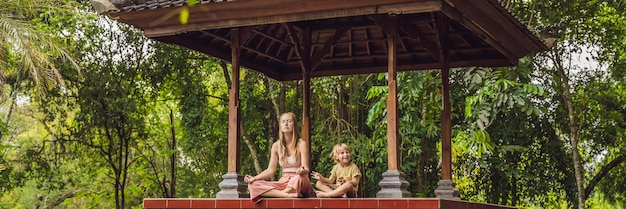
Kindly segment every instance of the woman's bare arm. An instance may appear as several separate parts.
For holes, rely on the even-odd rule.
[[[250,183],[257,180],[264,180],[268,178],[274,174],[275,173],[278,162],[278,150],[279,142],[274,142],[276,143],[272,144],[271,151],[270,160],[266,169],[257,175],[255,176],[251,176],[247,175],[245,176],[244,180]]]

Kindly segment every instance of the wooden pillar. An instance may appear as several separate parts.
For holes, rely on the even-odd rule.
[[[451,111],[449,85],[450,64],[449,57],[448,28],[448,18],[442,15],[437,15],[436,20],[437,28],[439,32],[438,37],[439,49],[439,61],[441,65],[442,79],[442,85],[441,89],[442,93],[441,131],[442,143],[442,178],[438,183],[438,187],[435,191],[438,198],[444,198],[459,199],[459,191],[455,188],[455,184],[452,180],[451,139]]]
[[[301,137],[308,143],[309,155],[311,154],[311,135],[310,114],[311,92],[310,77],[310,73],[312,69],[310,53],[311,47],[311,38],[310,29],[306,28],[303,32],[302,37],[302,53],[300,53],[301,57],[302,81],[303,100],[302,102],[303,106],[302,125]],[[310,162],[312,163],[312,159]]]
[[[302,125],[301,136],[308,144],[309,149],[309,153],[311,153],[311,136],[310,113],[311,91],[310,80],[310,76],[308,72],[303,72],[303,106]],[[309,158],[311,157],[310,155]]]
[[[452,180],[451,155],[451,113],[449,97],[450,97],[449,88],[449,67],[444,66],[441,70],[442,82],[442,103],[441,122],[442,152],[442,180]]]
[[[401,170],[401,165],[399,153],[401,143],[398,134],[398,109],[397,86],[397,62],[396,57],[397,49],[396,49],[398,37],[398,17],[395,15],[387,15],[384,20],[380,21],[383,28],[387,36],[388,62],[388,89],[387,112],[387,132],[388,170],[383,174],[383,178],[379,184],[381,190],[375,195],[379,198],[395,198],[410,197],[411,195],[408,190],[409,184],[404,178],[405,174]]]
[[[229,103],[228,148],[228,168],[227,173],[223,176],[223,180],[219,185],[221,191],[217,193],[217,198],[221,199],[250,197],[246,190],[247,186],[243,181],[243,176],[239,174],[240,168],[239,137],[241,136],[240,129],[240,124],[241,120],[240,113],[240,100],[239,95],[240,73],[240,33],[239,29],[231,29],[232,69],[231,85],[229,89]]]
[[[396,63],[397,51],[396,45],[398,38],[397,39],[396,16],[390,16],[388,23],[389,28],[387,34],[388,60],[388,88],[387,111],[387,141],[388,145],[387,149],[388,153],[388,170],[400,170],[399,148],[400,144],[398,137],[398,109],[397,86],[397,61]]]
[[[239,95],[240,83],[240,57],[239,34],[239,29],[231,29],[232,64],[231,88],[229,90],[229,114],[228,137],[228,173],[240,171],[239,139],[240,135],[240,99]]]

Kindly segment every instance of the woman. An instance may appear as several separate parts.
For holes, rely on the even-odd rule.
[[[246,175],[243,180],[249,183],[248,187],[252,201],[256,203],[260,201],[263,197],[309,197],[315,195],[310,181],[308,175],[310,171],[309,165],[310,163],[308,144],[297,136],[296,119],[296,115],[290,112],[281,115],[279,122],[279,140],[272,144],[270,159],[267,169],[255,176]],[[264,181],[274,174],[277,167],[277,162],[282,168],[282,177],[277,181]]]

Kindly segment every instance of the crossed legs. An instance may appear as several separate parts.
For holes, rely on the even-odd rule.
[[[318,181],[316,184],[316,188],[320,191],[316,191],[316,196],[321,198],[336,197],[347,197],[347,193],[351,191],[353,191],[354,188],[351,183],[347,182],[339,186],[334,189],[332,188],[327,184],[321,183],[323,182]]]

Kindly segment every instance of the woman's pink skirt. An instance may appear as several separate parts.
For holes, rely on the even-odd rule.
[[[251,201],[257,203],[262,200],[262,194],[268,191],[273,189],[282,190],[287,187],[291,187],[297,192],[299,197],[310,197],[315,196],[312,185],[307,175],[299,175],[295,173],[283,173],[282,177],[277,181],[272,181],[258,180],[248,184],[249,194],[250,192]]]

